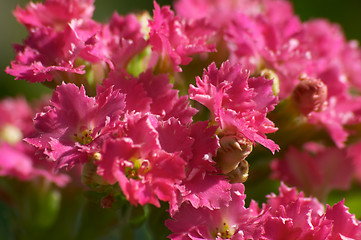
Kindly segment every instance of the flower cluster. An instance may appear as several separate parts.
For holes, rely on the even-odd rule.
[[[179,0],[175,2],[175,12],[168,6],[161,7],[155,1],[152,18],[148,13],[121,15],[114,13],[107,24],[93,20],[94,0],[47,0],[43,3],[31,3],[24,8],[18,7],[14,13],[18,21],[26,27],[29,34],[22,45],[15,45],[16,57],[5,71],[17,79],[23,79],[32,83],[39,82],[53,89],[52,97],[35,112],[22,99],[1,101],[0,107],[5,116],[0,118],[0,175],[29,179],[40,176],[62,187],[71,179],[59,172],[76,168],[82,169],[81,180],[87,188],[101,195],[102,207],[115,207],[121,200],[136,206],[153,205],[160,208],[164,202],[168,203],[170,218],[165,223],[171,232],[169,239],[361,239],[361,223],[349,212],[343,201],[325,209],[323,203],[333,189],[350,189],[352,179],[361,180],[359,148],[361,141],[361,50],[352,42],[347,41],[339,27],[322,19],[302,22],[294,12],[290,3],[284,0],[217,0]],[[256,173],[282,181],[303,191],[299,193],[281,182],[278,196],[272,193],[261,207],[253,200],[247,208],[244,182],[257,183]]]

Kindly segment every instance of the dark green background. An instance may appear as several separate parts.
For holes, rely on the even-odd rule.
[[[11,12],[18,3],[24,7],[28,1],[26,0],[0,0],[0,30],[1,34],[0,43],[1,51],[0,70],[0,97],[20,95],[24,95],[29,98],[33,98],[46,91],[46,88],[39,84],[29,84],[24,81],[14,81],[12,76],[5,75],[4,69],[14,57],[14,52],[11,45],[13,43],[20,43],[26,36],[26,31],[24,27],[17,23]],[[323,17],[330,19],[330,21],[339,23],[343,28],[348,39],[356,39],[361,40],[361,0],[293,0],[296,13],[304,20],[312,18]],[[107,21],[113,11],[117,11],[123,14],[132,11],[140,11],[145,9],[151,12],[153,5],[153,0],[98,0],[96,3],[95,19],[101,21]],[[172,0],[158,0],[159,5],[171,4]]]

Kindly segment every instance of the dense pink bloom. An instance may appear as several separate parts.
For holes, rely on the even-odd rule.
[[[108,87],[114,86],[114,88],[125,94],[126,102],[125,110],[145,113],[150,112],[161,117],[164,121],[172,117],[173,117],[179,120],[184,124],[189,124],[192,122],[192,118],[197,110],[189,106],[189,102],[186,96],[178,96],[178,90],[173,89],[169,77],[165,74],[154,76],[151,70],[149,69],[136,78],[127,74],[113,71],[109,75],[108,79],[104,80],[103,86]]]
[[[228,0],[224,1],[211,1],[207,0],[189,1],[185,0],[176,2],[176,9],[179,14],[190,19],[203,19],[208,23],[216,27],[216,37],[218,40],[217,50],[221,51],[220,56],[228,54],[227,58],[233,63],[240,63],[254,74],[259,75],[264,69],[274,71],[280,83],[280,90],[279,95],[281,99],[288,97],[294,87],[297,83],[297,77],[304,72],[308,60],[306,51],[301,48],[300,42],[297,38],[302,29],[302,24],[298,17],[294,14],[292,6],[288,1],[276,0],[254,1],[245,0],[235,1]]]
[[[274,109],[274,107],[278,102],[272,91],[272,80],[268,80],[263,77],[253,78],[249,78],[249,72],[243,69],[238,65],[231,66],[230,62],[224,62],[218,70],[213,62],[204,72],[202,78],[196,77],[197,87],[191,85],[189,91],[190,98],[204,105],[211,111],[211,120],[217,124],[224,135],[233,135],[241,138],[244,137],[248,139],[253,143],[257,142],[268,148],[273,152],[280,148],[273,141],[266,138],[265,134],[274,132],[278,129],[274,127],[273,122],[266,118],[266,114]]]
[[[233,184],[231,191],[231,201],[217,209],[201,208],[194,208],[191,204],[185,203],[181,206],[179,210],[173,217],[174,220],[167,220],[165,224],[173,233],[168,237],[173,240],[210,239],[215,239],[219,240],[224,239],[259,239],[261,231],[257,223],[257,218],[253,214],[252,209],[246,209],[244,199],[245,199],[244,188],[243,184]]]
[[[279,195],[271,194],[266,204],[264,204],[261,211],[259,210],[261,216],[264,229],[264,233],[260,239],[315,239],[319,240],[324,239],[359,239],[361,235],[361,223],[355,217],[348,212],[348,208],[344,206],[344,201],[339,202],[332,207],[328,206],[325,212],[324,206],[315,199],[305,197],[303,193],[297,193],[296,189],[287,187],[281,183]]]
[[[314,143],[306,143],[303,151],[298,150],[294,147],[290,147],[285,154],[283,159],[274,160],[272,163],[273,177],[281,180],[293,186],[295,186],[313,196],[318,197],[320,200],[324,200],[332,189],[348,189],[350,185],[354,169],[352,160],[349,156],[348,158],[346,149],[339,149],[335,147],[327,147]]]
[[[93,0],[73,1],[75,0],[49,0],[44,3],[29,4],[26,9],[17,8],[15,15],[19,21],[27,27],[29,32],[28,38],[24,41],[24,45],[15,45],[16,54],[16,58],[6,70],[7,73],[16,77],[16,79],[25,79],[31,82],[38,82],[51,81],[54,77],[57,82],[66,81],[72,82],[83,81],[79,74],[85,74],[85,66],[75,61],[80,58],[94,63],[103,60],[102,56],[94,55],[92,52],[96,40],[94,36],[100,29],[100,25],[91,19],[92,13],[94,9]]]
[[[132,58],[136,55],[142,52],[147,45],[147,42],[144,35],[141,30],[141,26],[135,14],[129,14],[125,16],[122,16],[117,13],[114,13],[108,23],[103,26],[100,33],[96,37],[98,40],[97,45],[92,50],[94,55],[96,55],[106,59],[106,60],[110,59],[111,62],[107,61],[111,68],[115,68],[116,70],[123,71],[127,68],[127,65]]]
[[[361,234],[361,223],[355,217],[348,212],[348,208],[344,206],[344,200],[331,207],[327,205],[327,210],[316,198],[306,197],[301,191],[299,194],[295,188],[289,188],[282,183],[279,189],[279,195],[273,194],[267,195],[268,201],[259,208],[256,202],[252,201],[249,208],[245,208],[244,203],[245,196],[243,192],[244,188],[242,184],[233,184],[231,191],[232,200],[227,204],[218,209],[199,208],[197,209],[185,202],[173,217],[174,220],[166,220],[166,226],[173,232],[169,237],[173,239],[258,239],[266,240],[283,239],[314,239],[318,240],[335,239],[359,239]]]
[[[289,188],[282,184],[281,184],[278,196],[274,194],[269,195],[267,203],[263,205],[262,212],[259,213],[263,216],[264,232],[265,239],[324,239],[332,229],[331,223],[327,222],[321,217],[324,212],[324,206],[314,198],[306,198],[303,193],[298,193],[295,188]]]
[[[33,82],[37,82],[52,81],[54,77],[58,81],[66,80],[72,82],[80,81],[79,77],[71,74],[85,74],[84,65],[77,66],[75,62],[81,51],[83,51],[90,43],[85,42],[89,39],[83,40],[79,38],[74,25],[67,25],[62,32],[57,32],[49,28],[40,28],[33,32],[25,41],[25,46],[16,45],[15,48],[17,55],[15,60],[11,62],[11,66],[6,69],[7,73],[16,77],[15,80],[24,79]]]
[[[177,14],[183,17],[190,19],[201,19],[205,18],[213,25],[217,27],[221,27],[227,24],[231,21],[234,16],[240,13],[246,13],[250,15],[254,15],[260,13],[262,10],[261,6],[260,1],[241,0],[237,1],[227,0],[223,1],[219,0],[216,1],[212,0],[179,0],[175,2],[175,7]],[[217,21],[214,20],[217,19]]]
[[[307,69],[307,74],[312,77],[320,79],[327,87],[328,92],[327,99],[327,105],[323,111],[311,113],[308,117],[308,121],[313,124],[325,127],[333,140],[338,147],[343,147],[349,133],[343,126],[353,124],[360,122],[360,104],[359,106],[360,98],[350,95],[351,85],[350,78],[355,83],[355,78],[354,71],[358,70],[351,67],[359,61],[356,56],[355,63],[351,63],[345,57],[353,52],[357,55],[357,49],[351,49],[338,25],[332,24],[325,20],[314,20],[305,23],[303,27],[304,28],[300,39],[302,47],[308,50],[310,55],[310,63]]]
[[[28,144],[23,142],[20,142],[15,145],[14,144],[2,143],[0,145],[0,176],[13,177],[23,181],[29,181],[40,177],[44,178],[49,181],[54,183],[61,187],[65,186],[70,180],[68,176],[63,174],[57,174],[53,172],[54,164],[47,161],[43,159],[39,159],[40,155],[36,153],[36,149]]]
[[[209,44],[208,42],[213,30],[202,21],[192,21],[188,22],[173,14],[169,6],[160,7],[155,1],[154,6],[153,20],[150,23],[149,41],[153,51],[157,54],[152,57],[154,61],[159,61],[159,67],[162,70],[173,70],[178,72],[182,71],[179,65],[187,65],[191,60],[190,56],[199,53],[204,53],[214,51],[214,46]]]
[[[156,116],[138,113],[125,114],[125,116],[116,128],[112,139],[107,139],[103,145],[101,152],[102,158],[96,163],[98,166],[97,173],[111,184],[118,182],[124,194],[131,204],[137,205],[138,204],[144,205],[150,203],[159,207],[159,200],[166,201],[172,200],[175,196],[174,185],[184,177],[185,171],[185,159],[189,157],[186,153],[193,141],[186,135],[187,129],[180,125],[179,121],[172,119],[164,122],[158,120]],[[175,131],[177,138],[172,135]],[[179,140],[183,140],[180,144]]]
[[[88,161],[88,154],[80,149],[88,145],[96,138],[102,134],[102,128],[118,119],[123,112],[125,106],[124,97],[119,91],[109,88],[96,96],[95,98],[86,96],[84,87],[79,88],[73,84],[63,84],[57,87],[50,102],[51,105],[44,108],[42,112],[37,114],[34,120],[35,127],[38,132],[36,137],[26,139],[27,142],[42,150],[49,159],[57,162],[57,169],[67,166],[69,168],[78,163],[83,163]]]
[[[32,136],[35,132],[32,121],[33,111],[24,99],[19,98],[17,99],[5,99],[0,102],[0,110],[2,114],[0,118],[0,176],[14,177],[21,180],[28,181],[41,177],[55,183],[59,186],[63,186],[67,184],[69,180],[68,176],[61,174],[55,174],[52,170],[54,164],[41,159],[43,157],[36,152],[36,148],[22,141],[24,137]]]
[[[195,208],[205,207],[211,209],[217,209],[228,202],[231,198],[229,190],[230,190],[231,186],[228,179],[221,175],[215,166],[215,162],[213,159],[219,147],[218,139],[215,126],[208,126],[209,122],[197,122],[191,126],[191,129],[189,134],[193,141],[191,158],[188,159],[186,167],[186,176],[176,187],[176,199],[170,203],[170,214],[172,215],[177,212],[182,203],[187,202],[191,204]]]
[[[71,0],[47,0],[43,3],[36,3],[30,2],[27,7],[23,9],[18,6],[15,11],[14,14],[20,23],[26,26],[28,29],[40,27],[50,27],[56,29],[61,29],[65,27],[71,20],[76,19],[81,19],[88,20],[92,17],[94,9],[94,0],[77,0],[79,1]]]

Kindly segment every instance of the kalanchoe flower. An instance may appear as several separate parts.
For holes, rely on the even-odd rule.
[[[16,77],[16,79],[24,79],[31,82],[40,82],[53,81],[54,83],[46,83],[51,86],[59,85],[64,81],[79,84],[87,84],[83,75],[86,71],[87,62],[94,63],[98,63],[102,62],[104,70],[108,67],[106,63],[111,65],[108,59],[98,52],[94,51],[95,45],[97,41],[95,34],[100,31],[101,26],[90,18],[94,9],[93,4],[93,0],[84,0],[80,1],[68,0],[47,0],[47,2],[28,5],[26,9],[17,8],[15,15],[19,21],[27,26],[29,33],[28,38],[24,41],[24,45],[15,45],[16,54],[16,58],[6,70],[7,73]],[[94,92],[96,87],[90,86],[89,91]]]
[[[72,24],[73,25],[68,24],[61,32],[57,32],[50,28],[40,28],[33,32],[25,41],[25,46],[15,45],[15,48],[17,55],[15,60],[11,62],[11,66],[6,69],[7,73],[16,77],[15,80],[24,79],[32,82],[39,82],[52,81],[54,77],[58,83],[64,80],[71,82],[81,81],[81,77],[79,80],[79,74],[85,74],[84,65],[77,66],[75,62],[81,51],[84,51],[89,43],[85,41],[89,39],[80,39],[76,31],[76,25]]]
[[[174,199],[175,195],[175,183],[180,182],[184,178],[185,170],[185,159],[189,158],[186,153],[192,143],[191,139],[185,135],[185,138],[180,137],[188,130],[179,124],[175,119],[169,119],[167,122],[159,121],[155,115],[136,113],[130,113],[125,115],[116,128],[112,138],[106,140],[100,153],[102,157],[94,164],[98,165],[97,173],[111,184],[118,183],[129,202],[134,205],[144,205],[149,203],[159,207],[160,205],[159,200],[166,201],[170,201]],[[172,134],[175,132],[179,135],[177,140]],[[179,139],[184,140],[180,146]]]
[[[0,102],[0,110],[2,114],[0,118],[0,176],[14,177],[20,180],[29,181],[40,177],[55,183],[59,186],[65,186],[69,180],[68,176],[61,174],[55,174],[52,170],[54,164],[46,161],[42,161],[40,155],[36,153],[36,148],[24,142],[22,138],[32,136],[35,132],[32,121],[33,111],[24,99],[19,98],[17,99],[5,99]]]
[[[40,27],[50,27],[54,29],[63,29],[71,20],[75,19],[79,19],[88,20],[92,17],[94,9],[94,0],[80,0],[76,1],[72,0],[47,0],[43,3],[36,3],[30,2],[28,6],[24,10],[18,6],[15,11],[14,14],[20,23],[24,25],[29,29],[32,29]]]
[[[222,1],[222,0],[215,1],[211,0],[199,0],[195,1],[191,0],[179,0],[175,2],[175,7],[177,14],[188,19],[202,19],[206,18],[211,24],[218,27],[222,27],[231,21],[234,16],[240,13],[246,13],[250,15],[254,15],[259,13],[262,11],[262,7],[259,1],[241,0],[237,1],[227,0]],[[217,21],[214,20],[217,19]]]
[[[271,121],[266,118],[266,114],[274,109],[274,107],[277,103],[277,97],[274,96],[272,90],[272,81],[268,80],[263,77],[253,78],[249,78],[249,72],[245,71],[238,65],[231,66],[230,62],[224,62],[218,70],[213,62],[204,73],[202,79],[198,77],[196,79],[197,87],[190,85],[189,93],[190,98],[206,106],[211,111],[211,119],[219,128],[219,132],[223,135],[229,135],[247,139],[253,143],[257,142],[274,152],[280,148],[273,141],[266,138],[265,134],[275,132],[277,129]]]
[[[220,1],[211,1],[207,0],[193,1],[181,0],[176,2],[175,6],[177,11],[181,15],[188,19],[203,19],[216,28],[216,38],[218,41],[217,50],[220,52],[218,56],[224,56],[233,63],[240,63],[245,68],[249,69],[253,75],[259,75],[265,69],[272,70],[280,81],[280,90],[279,95],[281,99],[288,97],[291,93],[293,88],[297,83],[297,77],[304,71],[308,61],[309,63],[307,52],[301,48],[300,42],[297,38],[302,29],[302,24],[298,17],[294,14],[292,6],[288,1],[278,0],[254,1],[244,0],[234,1],[230,0]]]
[[[274,194],[269,195],[267,203],[263,205],[262,210],[257,210],[260,214],[263,229],[265,230],[260,239],[306,239],[314,239],[318,240],[325,239],[359,239],[361,236],[361,223],[355,217],[348,212],[348,208],[344,206],[344,201],[339,202],[332,207],[328,206],[325,212],[323,205],[314,198],[305,197],[303,193],[297,193],[296,188],[289,188],[281,184],[278,197]],[[253,204],[252,208],[256,211],[257,208]]]
[[[349,188],[354,171],[353,163],[351,158],[347,156],[347,150],[334,147],[327,147],[311,142],[304,145],[304,151],[300,151],[293,147],[290,147],[287,151],[283,159],[274,160],[271,165],[273,172],[273,177],[281,180],[293,186],[295,186],[307,193],[313,196],[318,197],[321,201],[325,200],[329,192],[333,189],[347,189]]]
[[[57,169],[67,166],[68,169],[79,163],[84,163],[88,161],[88,154],[81,150],[102,134],[102,129],[107,125],[118,119],[125,107],[124,97],[119,91],[108,88],[94,98],[86,96],[84,87],[79,88],[73,84],[63,84],[54,91],[50,104],[51,105],[44,108],[43,112],[37,114],[34,120],[35,127],[38,132],[36,137],[26,139],[27,142],[42,150],[47,157],[51,160],[57,162]]]
[[[178,91],[172,88],[174,86],[168,82],[170,82],[169,77],[165,74],[160,74],[155,77],[150,69],[141,74],[137,77],[129,76],[128,74],[112,71],[107,79],[104,80],[103,86],[107,88],[113,86],[122,93],[125,94],[126,100],[126,105],[125,110],[147,113],[149,112],[159,116],[164,120],[166,120],[173,117],[177,119],[183,124],[192,124],[192,117],[196,114],[197,110],[189,106],[189,102],[186,96],[178,96]]]
[[[216,163],[213,159],[216,155],[217,150],[219,147],[218,139],[215,126],[209,126],[209,122],[197,122],[191,125],[190,136],[193,140],[192,149],[192,157],[187,161],[185,178],[176,186],[177,189],[176,193],[177,197],[170,204],[170,214],[173,215],[184,202],[190,203],[194,208],[199,208],[204,207],[211,210],[220,208],[223,205],[227,204],[231,200],[230,191],[231,185],[224,175],[221,174],[215,165]]]
[[[241,183],[232,185],[231,194],[232,199],[229,203],[229,205],[225,205],[217,209],[200,208],[196,209],[192,205],[185,203],[181,206],[179,210],[173,217],[174,220],[167,220],[165,224],[173,233],[167,237],[173,240],[211,239],[215,239],[219,240],[224,239],[259,239],[261,233],[261,229],[257,224],[257,217],[253,216],[252,210],[245,208],[245,201],[244,187]]]
[[[187,65],[191,60],[191,55],[210,52],[215,50],[213,45],[208,43],[213,30],[202,21],[192,21],[188,22],[175,15],[171,10],[169,6],[160,7],[155,1],[154,4],[154,8],[153,19],[150,23],[150,27],[149,40],[155,55],[152,58],[153,64],[157,64],[156,69],[161,72],[170,72],[174,71],[179,72],[181,71],[180,65]]]
[[[114,13],[108,23],[103,26],[100,33],[97,36],[98,41],[98,45],[93,49],[95,55],[102,56],[111,60],[110,66],[115,69],[119,71],[125,71],[129,63],[133,57],[140,53],[146,48],[147,44],[146,37],[142,31],[142,27],[138,19],[138,18],[142,17],[134,14],[129,14],[125,16],[121,16],[117,13]],[[142,64],[146,65],[149,60],[145,59],[141,59],[138,61],[146,61]],[[141,68],[142,69],[134,69],[140,71],[145,70]]]

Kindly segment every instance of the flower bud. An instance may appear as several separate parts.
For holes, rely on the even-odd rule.
[[[222,173],[226,174],[234,170],[238,167],[239,163],[243,161],[252,151],[252,143],[248,140],[244,138],[240,139],[234,136],[224,136],[220,138],[220,143],[221,147],[218,149],[216,158],[217,166],[221,169]]]
[[[247,161],[246,160],[242,160],[238,165],[237,168],[227,174],[228,178],[230,181],[230,183],[243,183],[248,179],[249,165]]]
[[[318,112],[323,111],[327,103],[327,87],[321,80],[312,78],[302,77],[299,84],[294,88],[292,95],[292,99],[297,106],[301,113],[306,116],[312,112]]]
[[[272,90],[275,96],[279,96],[278,95],[280,91],[279,79],[277,75],[273,70],[269,69],[263,69],[260,74],[260,75],[265,77],[265,78],[273,81]]]

